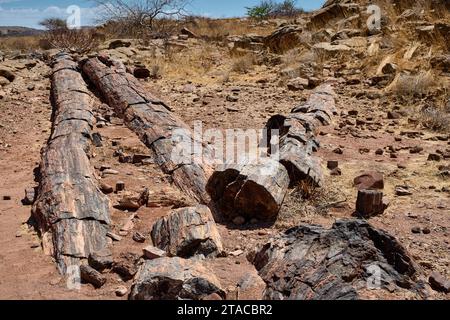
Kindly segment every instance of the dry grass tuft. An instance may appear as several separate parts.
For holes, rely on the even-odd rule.
[[[40,42],[41,38],[37,36],[18,36],[16,37],[2,37],[0,40],[0,50],[7,51],[13,51],[28,52],[34,50],[40,49]]]
[[[393,91],[398,97],[408,98],[420,96],[429,93],[431,89],[435,86],[435,79],[433,75],[430,71],[422,71],[415,75],[400,75],[397,81],[393,87]]]
[[[248,73],[253,68],[256,63],[256,58],[253,54],[249,54],[242,57],[236,58],[235,58],[232,65],[232,71],[244,74]]]

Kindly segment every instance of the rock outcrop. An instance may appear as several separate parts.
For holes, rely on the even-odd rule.
[[[418,280],[420,273],[419,269],[405,249],[394,237],[373,227],[366,222],[359,220],[345,220],[336,222],[332,228],[328,230],[322,227],[311,225],[295,227],[279,235],[263,246],[253,255],[249,257],[266,283],[265,299],[326,300],[351,300],[360,298],[359,291],[369,287],[392,291],[405,290],[414,295],[422,295],[421,284]]]

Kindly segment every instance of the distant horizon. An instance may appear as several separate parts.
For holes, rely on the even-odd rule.
[[[76,5],[80,7],[81,11],[81,25],[86,27],[98,25],[99,21],[98,17],[99,9],[94,0],[42,0],[38,2],[34,0],[0,0],[0,27],[24,27],[36,29],[44,29],[38,23],[46,18],[55,17],[65,19],[70,15],[65,10],[72,5]],[[242,18],[246,16],[246,7],[252,6],[258,4],[261,0],[229,0],[225,1],[207,0],[191,0],[191,4],[186,8],[188,12],[194,15],[212,18]],[[325,2],[325,0],[298,0],[297,5],[307,11],[315,10],[321,7]]]

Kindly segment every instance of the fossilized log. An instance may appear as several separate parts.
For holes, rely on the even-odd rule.
[[[193,256],[202,254],[207,257],[213,257],[221,254],[223,250],[222,241],[210,210],[207,206],[199,205],[200,206],[179,209],[172,211],[171,214],[158,220],[153,226],[151,233],[153,244],[157,247],[164,250],[171,256],[178,256],[184,258],[189,258]]]
[[[342,220],[335,223],[331,229],[325,229],[319,226],[307,225],[293,228],[275,237],[257,249],[255,254],[249,256],[267,286],[264,299],[273,300],[352,300],[362,298],[361,294],[369,285],[377,289],[381,297],[387,291],[408,291],[418,296],[425,294],[420,269],[406,250],[394,237],[373,227],[363,220]]]
[[[278,130],[279,134],[279,150],[268,149],[270,154],[278,152],[280,161],[286,168],[289,174],[291,187],[303,180],[308,180],[315,185],[320,186],[322,181],[322,171],[319,160],[312,154],[317,151],[319,147],[319,143],[316,139],[316,132],[318,127],[324,125],[330,125],[333,115],[337,114],[334,97],[334,93],[330,84],[325,84],[316,88],[305,104],[294,108],[289,116],[277,115],[272,117],[268,122],[266,126],[269,142],[272,138],[272,134]]]
[[[201,162],[198,157],[193,157],[192,161],[185,161],[181,165],[173,156],[177,149],[176,139],[190,146],[194,146],[194,138],[188,126],[171,112],[168,106],[145,91],[137,79],[127,72],[123,64],[119,62],[109,60],[104,57],[90,59],[84,62],[83,67],[84,72],[101,93],[115,112],[123,118],[127,126],[137,134],[143,143],[153,151],[158,164],[166,174],[170,174],[175,184],[182,190],[196,200],[206,205],[210,200],[205,190],[207,178],[211,172],[209,166]],[[207,148],[203,147],[203,159],[209,155]]]
[[[225,165],[215,171],[209,180],[207,186],[207,190],[220,212],[230,220],[237,216],[241,216],[248,219],[255,218],[265,221],[274,220],[279,212],[289,185],[289,179],[287,171],[278,161],[268,158],[262,158],[256,163],[247,162],[233,165]]]
[[[55,257],[59,269],[62,274],[66,274],[68,266],[77,266],[92,253],[108,248],[106,235],[110,221],[110,207],[108,198],[101,193],[97,186],[87,153],[91,144],[91,128],[95,119],[93,115],[91,97],[84,81],[77,69],[77,65],[68,55],[58,55],[54,60],[52,83],[52,96],[54,108],[52,134],[47,144],[42,151],[40,169],[40,180],[37,199],[33,208],[33,215],[37,222],[42,236],[44,250]]]

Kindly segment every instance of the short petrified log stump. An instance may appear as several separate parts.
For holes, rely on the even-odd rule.
[[[216,277],[200,262],[178,258],[170,258],[164,257],[154,260],[147,260],[140,268],[134,280],[129,299],[132,300],[176,300],[180,299],[195,300],[201,300],[212,294],[216,294],[222,298],[225,298],[225,293]]]
[[[199,206],[179,209],[175,210],[169,215],[157,221],[154,225],[152,229],[151,235],[154,245],[161,249],[166,251],[169,255],[187,258],[201,254],[205,256],[216,256],[222,254],[223,248],[221,238],[209,208],[200,204]]]

